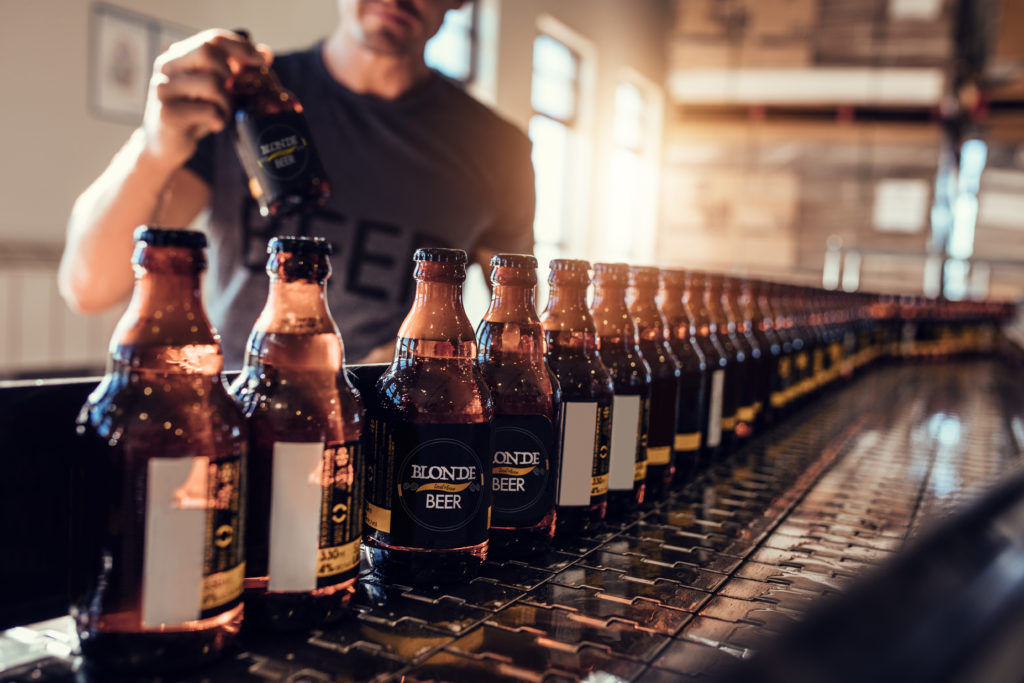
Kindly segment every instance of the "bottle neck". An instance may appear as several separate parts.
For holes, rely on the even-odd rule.
[[[595,331],[593,318],[587,305],[586,298],[587,287],[583,285],[572,285],[552,284],[549,294],[549,298],[542,319],[542,323],[545,330],[552,331]]]
[[[542,358],[546,349],[544,338],[535,304],[535,286],[531,284],[495,284],[489,309],[485,314],[478,332],[479,355],[480,361],[487,361],[499,354],[510,354],[538,359]]]
[[[595,322],[596,329],[599,339],[618,344],[635,345],[636,327],[631,318],[625,300],[626,286],[615,286],[596,284],[592,312]]]
[[[684,293],[683,300],[684,305],[690,318],[693,329],[696,335],[705,337],[717,332],[717,328],[714,322],[710,317],[710,313],[703,297],[703,292],[687,287]]]
[[[276,368],[291,368],[307,370],[319,370],[336,373],[343,367],[344,353],[340,335],[327,305],[325,282],[312,279],[288,279],[271,275],[267,301],[253,328],[246,353],[245,364],[246,368],[270,365]]]
[[[489,307],[482,319],[487,322],[539,323],[539,318],[536,311],[535,285],[519,284],[495,284],[493,287],[492,296]]]
[[[110,371],[138,371],[151,370],[169,373],[218,375],[223,365],[218,336],[206,316],[201,297],[200,277],[203,262],[200,254],[190,266],[187,258],[170,260],[147,258],[143,264],[136,260],[136,277],[132,297],[112,336],[110,352]]]
[[[629,312],[637,327],[638,339],[642,341],[655,341],[660,342],[666,340],[666,322],[659,310],[656,298],[657,289],[651,285],[650,287],[634,287],[629,290],[628,303]]]
[[[411,360],[415,358],[441,358],[471,360],[476,359],[477,351],[475,335],[463,305],[461,280],[453,281],[418,279],[413,306],[400,327],[395,360]]]
[[[541,321],[549,351],[564,351],[588,354],[596,352],[596,330],[594,321],[586,302],[587,285],[578,283],[570,284],[552,283],[547,304]]]
[[[751,327],[751,319],[745,315],[735,292],[731,291],[727,291],[724,296],[723,303],[727,317],[735,331],[741,334],[746,334]]]
[[[704,295],[703,299],[705,307],[707,308],[710,320],[715,327],[718,333],[725,334],[731,331],[729,321],[724,309],[722,301],[722,290],[715,287],[709,287],[704,290]]]

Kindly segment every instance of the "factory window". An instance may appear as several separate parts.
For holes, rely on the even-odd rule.
[[[448,11],[441,29],[426,45],[425,58],[428,65],[449,77],[466,85],[470,84],[476,76],[477,44],[477,3],[473,2],[455,10]]]

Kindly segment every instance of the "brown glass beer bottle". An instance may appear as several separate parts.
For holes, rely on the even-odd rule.
[[[319,238],[274,237],[268,247],[269,295],[249,338],[244,367],[231,389],[248,422],[251,439],[247,474],[249,502],[246,520],[246,568],[245,591],[247,625],[273,629],[308,628],[343,617],[358,573],[362,518],[363,459],[360,442],[363,425],[362,403],[343,371],[344,354],[341,338],[325,299],[325,284],[330,275],[331,244]]]
[[[741,279],[739,283],[739,292],[737,303],[745,326],[760,350],[760,359],[757,374],[756,424],[758,429],[762,429],[772,423],[773,415],[770,408],[771,387],[774,383],[774,375],[782,350],[781,343],[773,328],[772,321],[758,306],[758,294],[761,284],[751,279]]]
[[[373,570],[385,580],[408,584],[450,583],[475,576],[488,551],[488,530],[491,513],[493,438],[493,402],[478,365],[476,337],[462,304],[462,288],[466,275],[467,254],[459,249],[427,248],[415,252],[416,300],[400,328],[394,361],[376,384],[376,400],[368,405],[370,440],[373,444],[367,474],[364,551]]]
[[[743,349],[739,346],[729,326],[729,321],[722,307],[723,277],[719,274],[703,274],[704,284],[704,292],[703,303],[707,313],[711,334],[720,345],[727,361],[723,399],[721,456],[726,456],[735,450],[739,444],[739,436],[736,431],[743,403],[744,376],[746,368],[746,357]]]
[[[683,303],[685,276],[684,271],[662,269],[659,274],[658,307],[667,324],[668,342],[673,355],[679,361],[681,373],[676,404],[676,430],[673,446],[676,469],[675,483],[680,484],[687,482],[699,466],[706,423],[706,396],[709,386],[709,368],[706,358],[697,343],[695,327]]]
[[[591,309],[597,332],[598,352],[612,379],[614,394],[612,408],[612,427],[609,462],[608,517],[617,517],[644,502],[646,475],[651,383],[650,368],[641,354],[637,342],[637,328],[629,314],[625,299],[629,280],[629,265],[620,263],[595,263],[594,268],[594,297]]]
[[[493,458],[492,512],[489,551],[492,556],[505,557],[538,553],[548,548],[555,531],[554,479],[559,465],[554,427],[558,424],[558,386],[545,361],[545,341],[536,309],[537,260],[532,255],[500,254],[491,259],[492,300],[477,330],[479,366],[493,398],[495,436]]]
[[[234,133],[237,153],[249,178],[249,189],[263,216],[281,215],[323,204],[330,194],[330,185],[303,112],[303,107],[294,94],[284,88],[277,76],[268,66],[244,66],[234,71],[225,86],[234,105]],[[242,31],[238,34],[248,41],[248,34]]]
[[[681,368],[668,343],[667,324],[658,308],[656,300],[659,278],[659,269],[651,267],[631,267],[629,273],[628,308],[637,330],[639,350],[651,370],[651,385],[647,448],[647,469],[645,499],[658,502],[666,497],[675,475],[675,454],[673,448],[676,432],[677,402],[680,398],[679,386],[682,376]]]
[[[760,346],[752,333],[750,321],[745,318],[739,304],[740,289],[738,278],[723,277],[721,302],[728,324],[729,336],[739,352],[744,356],[740,390],[740,406],[738,410],[735,431],[740,442],[747,440],[753,435],[760,406],[759,401],[761,381],[761,367],[762,354]]]
[[[81,548],[83,593],[72,608],[86,661],[98,668],[164,670],[192,665],[215,657],[237,633],[242,619],[244,484],[246,434],[243,418],[221,382],[222,357],[218,336],[206,317],[200,294],[200,277],[205,265],[203,233],[142,227],[135,231],[135,283],[131,302],[113,334],[106,374],[79,413],[77,430],[84,438],[82,456],[76,461],[74,540]]]
[[[695,271],[686,271],[683,301],[687,313],[695,328],[695,341],[707,360],[709,371],[708,384],[704,398],[703,439],[701,458],[702,464],[710,464],[723,455],[723,435],[728,418],[734,417],[736,408],[735,392],[730,393],[731,384],[727,380],[727,370],[730,366],[729,359],[716,333],[716,329],[705,304],[705,278],[703,274]]]
[[[550,262],[550,295],[541,319],[547,345],[547,361],[559,384],[562,398],[559,437],[560,466],[555,484],[557,513],[556,535],[569,535],[602,527],[607,507],[613,387],[611,379],[598,354],[595,324],[586,302],[590,264],[586,260],[556,259]]]

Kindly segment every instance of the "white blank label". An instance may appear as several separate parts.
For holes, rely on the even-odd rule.
[[[597,432],[598,406],[596,402],[568,402],[563,404],[562,457],[559,479],[557,504],[565,506],[585,506],[590,504],[590,493]]]
[[[322,497],[323,442],[307,443],[275,442],[273,452],[268,570],[269,574],[268,588],[272,591],[308,591],[316,588]]]
[[[633,486],[639,435],[639,419],[641,404],[641,396],[613,396],[609,490],[632,490]]]
[[[148,463],[143,580],[142,619],[144,628],[173,627],[199,618],[204,568],[204,546],[207,523],[209,459],[204,456],[178,458],[151,458]]]
[[[722,412],[725,372],[722,368],[712,372],[708,426],[707,445],[710,447],[717,447],[721,441],[721,432]]]

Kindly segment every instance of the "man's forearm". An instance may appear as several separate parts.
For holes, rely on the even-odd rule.
[[[105,309],[123,299],[131,291],[133,276],[130,261],[132,248],[131,233],[137,225],[152,222],[157,215],[163,194],[178,170],[152,157],[146,150],[143,131],[137,130],[115,156],[108,167],[76,201],[69,221],[66,244],[58,276],[61,293],[71,307],[82,312],[93,312]]]

